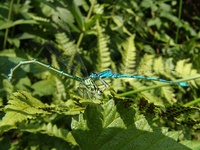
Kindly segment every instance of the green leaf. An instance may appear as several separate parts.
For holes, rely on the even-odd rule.
[[[17,25],[26,24],[37,24],[39,23],[34,20],[27,20],[19,19],[21,20],[14,21],[6,22],[0,26],[0,30],[6,29]]]
[[[56,91],[56,89],[54,79],[47,79],[49,80],[45,80],[39,81],[33,84],[32,87],[34,90],[33,94],[36,95],[42,96],[46,95],[50,95]]]
[[[180,143],[187,146],[188,147],[189,147],[193,150],[199,150],[200,145],[200,141],[196,141],[184,140],[186,141],[181,141]]]
[[[6,115],[5,113],[5,115],[0,123],[0,126],[1,132],[4,132],[8,130],[13,128],[17,128],[17,123],[19,123],[25,120],[29,119],[33,119],[37,117],[37,115],[41,114],[45,114],[48,113],[40,108],[44,108],[48,107],[37,99],[33,97],[28,93],[24,91],[20,91],[22,92],[17,92],[13,94],[13,96],[9,99],[8,104],[5,108]]]
[[[85,29],[84,17],[81,12],[78,6],[77,5],[76,1],[72,1],[74,2],[68,2],[69,6],[70,9],[74,16],[74,17],[78,24],[79,28],[83,30],[84,29]]]
[[[159,28],[160,30],[160,28],[162,24],[162,20],[161,22],[160,18],[152,18],[154,19],[150,19],[147,24],[149,26],[156,26],[158,30]]]
[[[169,44],[171,46],[175,46],[175,44],[174,39],[173,39],[168,35],[164,33],[155,32],[155,33],[154,37],[158,40]]]
[[[185,150],[190,149],[184,146],[177,142],[177,137],[178,139],[179,132],[176,131],[170,132],[165,128],[154,127],[150,125],[143,115],[139,115],[135,109],[131,108],[127,108],[121,105],[115,106],[113,100],[109,100],[109,101],[101,106],[99,105],[89,105],[85,110],[84,114],[80,114],[78,118],[74,118],[72,121],[72,133],[75,139],[80,146],[81,149],[99,149],[103,150],[109,149],[114,150],[118,149],[122,150],[122,149],[126,150],[139,149],[148,149],[152,150],[157,149],[183,149]]]

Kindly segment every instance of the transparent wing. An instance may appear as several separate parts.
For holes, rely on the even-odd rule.
[[[79,76],[80,77],[84,76],[84,77],[88,76],[87,70],[79,54],[78,53],[78,49],[76,45],[75,46],[75,42],[72,37],[70,31],[69,33],[69,29],[65,23],[59,23],[59,25],[62,24],[62,27],[58,30],[60,31],[55,34],[55,42],[45,44],[45,46],[50,53],[56,56],[57,60],[59,64],[64,67],[63,71],[70,74]],[[63,24],[66,26],[65,31],[62,31],[63,25]],[[59,19],[58,17],[58,22],[64,22],[60,20]]]

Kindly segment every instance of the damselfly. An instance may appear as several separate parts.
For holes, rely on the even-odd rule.
[[[151,77],[144,76],[138,75],[130,75],[126,74],[114,73],[110,70],[106,70],[102,72],[98,73],[91,73],[90,76],[83,78],[72,75],[64,72],[45,64],[40,62],[35,59],[34,60],[30,60],[20,61],[14,68],[10,69],[10,73],[8,75],[9,82],[11,80],[16,69],[23,65],[30,64],[36,64],[45,68],[49,69],[58,73],[64,76],[68,77],[77,81],[81,83],[80,84],[78,90],[78,91],[82,93],[85,91],[86,91],[89,98],[94,97],[96,97],[93,95],[101,95],[103,91],[103,90],[98,87],[95,82],[95,79],[99,79],[101,81],[105,88],[109,86],[104,79],[107,78],[128,78],[143,79],[157,81],[161,82],[168,83],[181,86],[188,86],[188,83],[184,82],[177,82],[169,81],[164,79]],[[92,93],[92,97],[91,95]]]
[[[169,81],[161,78],[157,78],[140,75],[131,75],[127,74],[115,73],[110,70],[106,70],[98,73],[94,73],[94,72],[89,75],[87,74],[87,70],[82,61],[75,47],[72,48],[72,47],[67,50],[72,58],[71,60],[67,62],[69,67],[67,68],[75,70],[72,66],[76,67],[76,64],[79,63],[82,68],[83,72],[85,72],[85,77],[81,77],[74,75],[69,71],[65,72],[57,69],[46,64],[36,60],[37,59],[31,60],[20,61],[14,68],[10,69],[10,73],[8,74],[8,78],[10,81],[13,77],[15,70],[19,68],[20,66],[30,64],[36,64],[43,67],[47,69],[49,69],[62,75],[70,78],[79,82],[80,82],[80,84],[78,88],[79,93],[83,95],[84,96],[85,91],[90,99],[97,96],[94,95],[101,95],[106,88],[109,87],[109,86],[104,79],[107,78],[128,78],[143,79],[151,81],[155,81],[173,84],[174,85],[184,86],[188,86],[188,83],[184,82],[179,82]],[[100,80],[104,87],[105,88],[99,88],[99,86],[94,82],[99,79]],[[77,55],[78,56],[78,60],[75,65],[74,62],[73,64],[74,59]]]

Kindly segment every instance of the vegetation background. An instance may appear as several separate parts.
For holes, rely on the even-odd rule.
[[[76,0],[70,1],[60,0],[56,1],[52,0],[6,0],[0,2],[0,113],[0,145],[1,149],[133,149],[199,149],[200,145],[199,140],[200,136],[199,129],[200,118],[199,109],[200,94],[199,90],[200,46],[200,33],[199,29],[200,23],[200,2],[196,0],[156,0],[132,0],[128,1],[120,0]],[[100,98],[81,96],[77,94],[79,83],[73,80],[36,65],[32,64],[23,65],[14,72],[11,83],[7,79],[11,68],[15,67],[20,61],[37,59],[58,69],[71,73],[75,72],[82,77],[81,67],[70,71],[68,55],[78,51],[89,73],[93,71],[98,72],[110,69],[115,72],[142,75],[176,81],[187,81],[189,86],[185,87],[153,81],[134,79],[123,79],[105,80],[111,86],[104,91],[104,95]],[[53,51],[49,53],[50,44],[54,46]],[[102,88],[100,82],[96,83]]]

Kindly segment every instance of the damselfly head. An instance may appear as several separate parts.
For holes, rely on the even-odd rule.
[[[97,73],[93,72],[91,72],[90,77],[92,78],[96,78],[97,77]]]

